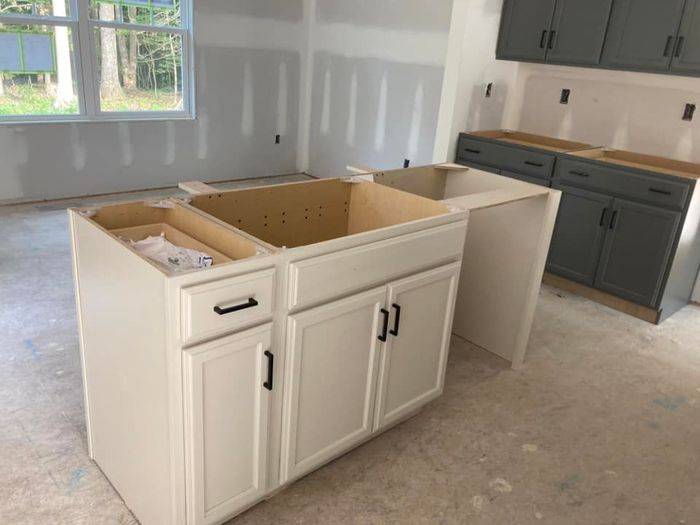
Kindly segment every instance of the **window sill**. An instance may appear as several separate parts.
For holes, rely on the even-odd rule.
[[[89,117],[77,115],[73,116],[69,115],[26,117],[0,117],[0,126],[10,126],[14,127],[52,124],[99,123],[121,123],[154,122],[183,121],[191,121],[196,120],[196,115],[185,113],[172,113],[135,115],[132,113],[123,115],[119,114],[111,115],[102,115],[98,117]]]

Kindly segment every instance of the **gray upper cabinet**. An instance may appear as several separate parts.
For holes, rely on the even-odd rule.
[[[562,276],[589,286],[593,286],[607,227],[611,214],[613,198],[608,196],[584,190],[554,185],[554,187],[563,191],[557,222],[551,243],[547,269]]]
[[[684,8],[685,0],[615,0],[612,11],[602,61],[604,65],[621,68],[665,71],[669,69],[674,50]]]
[[[700,74],[700,0],[687,0],[683,18],[674,50],[673,57],[671,64],[671,70],[678,73],[695,74]]]
[[[595,286],[600,289],[645,306],[655,306],[661,289],[681,220],[681,213],[623,200],[616,200],[610,221]]]
[[[594,65],[599,63],[604,43],[612,4],[612,0],[558,0],[556,6],[549,36],[546,57],[547,62],[588,65]]]
[[[549,31],[555,5],[555,0],[505,0],[501,22],[497,53],[497,58],[501,59],[522,60],[545,60]]]

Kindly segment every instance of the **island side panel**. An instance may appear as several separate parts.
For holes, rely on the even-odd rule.
[[[556,214],[557,195],[546,194],[527,199],[472,211],[468,230],[453,329],[455,334],[511,362],[516,368],[522,364],[534,315],[553,225],[553,218]],[[454,198],[449,201],[458,206],[460,198]]]
[[[122,245],[103,230],[75,212],[69,212],[72,232],[75,272],[77,283],[83,369],[92,457],[143,525],[171,523],[171,479],[167,365],[166,361],[165,314],[165,275]]]

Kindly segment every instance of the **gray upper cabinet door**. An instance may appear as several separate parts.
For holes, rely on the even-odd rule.
[[[546,53],[549,31],[555,4],[555,0],[505,0],[502,17],[496,58],[503,59],[544,61]]]
[[[680,24],[685,0],[615,0],[612,10],[608,32],[601,63],[613,67],[648,70],[665,70],[669,69]]]
[[[616,200],[610,221],[596,281],[597,288],[642,305],[652,307],[656,305],[670,259],[681,219],[681,213],[623,200]]]
[[[556,7],[547,45],[547,61],[560,63],[593,65],[599,64],[611,10],[612,0],[557,0]]]
[[[554,187],[563,191],[558,217],[552,240],[547,267],[548,271],[589,286],[593,286],[607,227],[607,222],[611,215],[613,199],[605,195],[555,184]]]
[[[671,65],[671,70],[675,72],[682,73],[696,74],[700,73],[700,0],[687,0],[683,18]]]

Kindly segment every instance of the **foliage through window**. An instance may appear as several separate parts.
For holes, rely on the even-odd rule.
[[[135,118],[187,117],[191,115],[192,102],[190,17],[192,0],[0,0],[0,121],[25,121],[69,118],[89,120]]]

